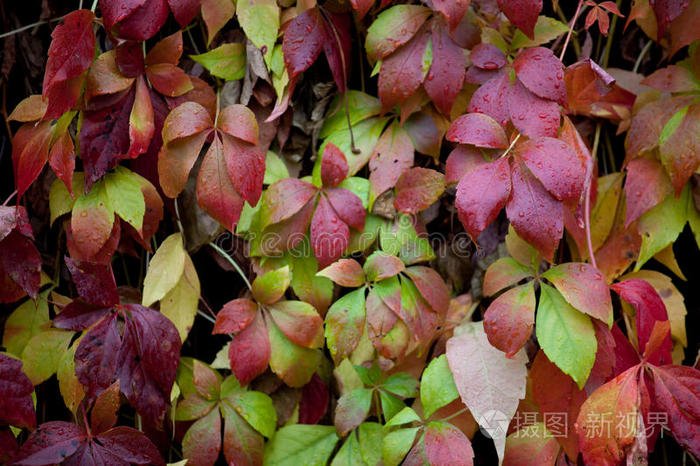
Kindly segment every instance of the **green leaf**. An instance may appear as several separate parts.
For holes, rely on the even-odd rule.
[[[276,302],[283,297],[285,292],[290,285],[291,279],[289,266],[286,266],[270,271],[258,277],[253,281],[252,288],[252,293],[255,300],[263,304],[271,304]]]
[[[49,194],[50,225],[61,215],[71,212],[75,201],[63,182],[58,178],[52,183]],[[72,182],[73,195],[78,196],[82,195],[84,188],[84,174],[81,172],[74,172]]]
[[[183,246],[181,233],[174,233],[163,241],[150,261],[144,282],[144,287],[142,301],[142,305],[149,306],[155,302],[162,299],[177,285],[184,273],[185,261],[186,253]]]
[[[67,349],[74,332],[55,329],[50,329],[39,333],[29,340],[22,353],[23,370],[35,386],[45,381],[57,372],[62,356]]]
[[[382,376],[382,371],[375,362],[369,369],[363,366],[357,365],[354,366],[355,370],[359,376],[365,386],[374,386],[378,384]]]
[[[365,44],[365,49],[370,60],[374,61],[387,55],[410,39],[430,15],[431,11],[423,5],[398,5],[387,9],[380,13],[368,29]]]
[[[275,153],[271,151],[268,151],[266,157],[264,178],[263,183],[268,185],[282,179],[290,176],[287,167],[280,157]],[[240,219],[239,224],[240,226]]]
[[[377,237],[381,226],[386,221],[375,215],[371,214],[367,214],[365,220],[365,226],[362,232],[350,228],[350,239],[348,245],[343,253],[344,256],[348,256],[358,252],[362,252],[366,250],[375,243]]]
[[[373,389],[360,388],[352,391],[340,397],[337,404],[335,412],[334,424],[339,434],[343,436],[361,424],[368,416],[372,401]]]
[[[79,405],[84,396],[84,390],[82,385],[78,379],[75,370],[75,363],[74,359],[76,350],[78,346],[79,338],[68,349],[61,353],[57,371],[57,378],[61,395],[67,408],[75,415]]]
[[[682,122],[689,109],[689,106],[686,106],[676,113],[671,116],[671,118],[667,121],[662,130],[659,137],[659,146],[663,146],[668,140],[676,131]]]
[[[398,255],[402,248],[407,242],[416,240],[418,235],[413,225],[410,215],[400,214],[394,222],[385,222],[380,229],[380,244],[383,251],[389,254]]]
[[[529,39],[519,28],[515,31],[511,45],[511,50],[516,50],[524,48],[533,47],[544,44],[568,32],[568,26],[560,21],[546,16],[539,16],[534,28],[534,39]]]
[[[690,190],[687,183],[677,200],[674,194],[669,195],[665,200],[641,216],[638,222],[638,230],[642,238],[642,243],[634,271],[638,271],[647,261],[676,240],[683,229],[688,218],[688,213]]]
[[[389,392],[404,398],[414,398],[418,393],[418,381],[412,376],[407,373],[397,373],[391,375],[381,383],[381,387]]]
[[[265,62],[269,65],[271,60],[273,48],[275,44],[279,30],[280,24],[280,10],[275,0],[237,0],[237,12],[238,20],[246,36],[257,48],[261,49]]]
[[[415,422],[421,421],[420,416],[412,408],[408,407],[404,407],[391,418],[387,418],[388,420],[384,427],[387,428]]]
[[[420,395],[426,420],[435,412],[460,397],[456,387],[445,355],[444,354],[432,360],[423,373],[421,380]]]
[[[197,312],[200,293],[200,284],[198,276],[189,255],[185,254],[185,262],[182,276],[178,282],[160,301],[160,311],[164,315],[174,324],[178,331],[181,339],[184,342],[192,327]]]
[[[198,55],[189,55],[193,60],[201,65],[213,75],[228,81],[238,80],[244,77],[246,64],[245,47],[242,43],[229,43],[220,46],[208,52]]]
[[[385,466],[398,466],[406,455],[413,444],[415,437],[419,430],[416,426],[415,428],[399,429],[385,435],[382,446],[382,455]]]
[[[300,387],[308,383],[314,373],[321,362],[322,356],[318,350],[306,348],[293,343],[282,333],[274,322],[268,322],[269,335],[271,348],[270,367],[274,373],[284,380],[286,384],[292,387]]]
[[[417,237],[417,238],[408,240],[402,244],[399,253],[399,258],[403,261],[405,265],[411,265],[432,260],[436,258],[435,253],[429,241],[425,238]]]
[[[350,356],[360,341],[364,328],[366,314],[365,303],[365,288],[362,287],[345,295],[332,304],[328,311],[325,321],[326,322],[325,333],[327,345],[332,356],[335,361],[340,361]]]
[[[310,248],[308,237],[305,237],[303,241],[294,250],[287,252],[289,257],[292,270],[291,287],[295,294],[302,300],[311,304],[322,314],[327,310],[333,299],[333,285],[332,281],[324,277],[316,275],[318,271],[318,263],[313,254],[309,254]]]
[[[381,460],[381,449],[377,447],[382,443],[384,432],[382,425],[375,422],[366,422],[361,424],[357,430],[358,434],[362,457],[366,464],[371,466],[379,464]]]
[[[594,363],[597,347],[594,329],[590,317],[573,308],[556,289],[544,283],[540,283],[541,289],[536,319],[536,336],[541,347],[549,359],[565,373],[571,376],[581,389],[584,386]]]
[[[355,146],[360,152],[356,154],[352,150],[350,133],[347,127],[338,130],[329,135],[324,141],[319,150],[319,155],[322,155],[323,151],[328,143],[332,143],[338,147],[346,157],[349,166],[348,177],[356,174],[369,160],[374,150],[374,148],[388,120],[386,117],[374,117],[365,120],[353,126],[353,131]]]
[[[207,415],[201,418],[191,425],[185,434],[182,441],[182,452],[183,456],[195,464],[205,464],[215,462],[218,457],[221,446],[221,419],[218,410],[211,410]]]
[[[35,303],[33,300],[26,300],[12,312],[5,322],[2,343],[8,353],[21,359],[21,356],[25,347],[31,339],[41,331],[41,327],[49,323],[48,297],[49,291],[47,290],[39,294],[38,298]]]
[[[370,183],[368,179],[359,177],[349,177],[339,183],[337,187],[345,188],[357,195],[360,199],[364,208],[367,209],[369,204]]]
[[[274,435],[277,423],[277,415],[274,406],[270,397],[263,393],[255,391],[248,391],[232,396],[222,402],[230,404],[240,416],[244,418],[251,426],[261,434],[269,438]]]
[[[265,449],[264,466],[297,466],[301,465],[310,466],[325,466],[339,438],[333,426],[313,425],[304,425],[299,424],[284,427],[277,431]]]
[[[338,452],[334,457],[331,466],[364,466],[368,463],[364,461],[357,436],[355,432],[352,432],[347,438]]]
[[[331,103],[319,135],[320,139],[324,139],[333,133],[340,130],[347,129],[347,122],[346,109],[349,109],[350,122],[353,127],[362,121],[373,116],[379,115],[381,108],[381,103],[378,98],[357,90],[348,90],[346,96],[338,94]],[[345,104],[345,98],[347,98],[347,107]]]
[[[145,202],[143,193],[141,189],[141,183],[132,172],[118,165],[114,172],[105,175],[104,180],[104,185],[112,207],[119,217],[134,227],[137,231],[141,231],[143,224],[143,219],[145,212]]]

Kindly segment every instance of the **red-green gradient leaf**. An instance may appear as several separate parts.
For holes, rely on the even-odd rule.
[[[256,304],[252,301],[248,299],[237,299],[226,303],[222,309],[217,313],[216,320],[212,333],[217,334],[225,334],[236,333],[242,330],[250,324],[257,314],[258,309]]]
[[[32,383],[22,370],[22,362],[4,354],[0,354],[0,414],[0,420],[5,423],[21,428],[33,429],[36,425],[36,415],[34,409],[34,404],[31,395],[34,390]]]
[[[270,359],[270,344],[267,327],[260,312],[254,318],[242,331],[235,335],[230,345],[228,354],[231,364],[231,369],[239,383],[243,386],[247,385],[252,379],[261,374],[266,370]]]
[[[424,266],[414,266],[406,269],[405,272],[411,279],[423,297],[434,311],[444,317],[447,313],[449,305],[450,292],[442,278],[435,269]]]
[[[130,158],[135,158],[147,150],[154,132],[153,109],[147,85],[144,78],[141,75],[136,81],[135,101],[131,113],[129,123],[129,130],[130,146],[126,156]]]
[[[224,145],[216,135],[203,160],[197,179],[197,200],[200,207],[229,231],[234,231],[244,205],[244,200],[236,190],[229,177],[226,160]]]
[[[345,287],[358,287],[365,283],[365,275],[362,267],[355,259],[340,259],[317,273],[318,276],[326,277],[338,284]]]
[[[52,33],[52,40],[49,50],[43,84],[43,97],[50,96],[47,110],[44,116],[45,119],[56,119],[71,108],[77,101],[82,85],[82,81],[73,80],[70,86],[59,88],[59,93],[51,92],[54,88],[65,84],[69,81],[82,75],[89,67],[95,55],[95,36],[92,23],[95,18],[94,14],[85,8],[70,13],[63,18],[63,23],[56,27]],[[80,82],[80,86],[74,86],[75,82]]]
[[[596,268],[589,264],[583,263],[566,263],[554,267],[546,271],[542,276],[551,282],[564,297],[568,303],[578,310],[598,319],[611,326],[613,316],[613,312],[610,294],[605,278]]]
[[[480,113],[468,113],[457,118],[452,124],[445,137],[450,141],[462,144],[470,144],[480,147],[499,149],[504,149],[508,147],[508,141],[504,130],[495,120],[488,115]]]
[[[424,88],[437,108],[444,114],[449,116],[453,105],[463,85],[465,75],[466,59],[463,49],[454,42],[450,36],[448,28],[441,21],[433,20],[432,39],[433,58],[431,66],[424,83]],[[445,10],[449,9],[448,3],[453,5],[452,9],[459,8],[454,0],[447,0],[441,5]],[[457,16],[459,12],[453,11],[451,15]],[[465,0],[462,5],[469,3]],[[450,26],[454,30],[454,25]]]
[[[319,263],[319,267],[324,268],[341,257],[342,254],[348,244],[350,235],[348,225],[341,219],[325,196],[320,196],[311,222],[310,237],[315,257]]]
[[[512,168],[512,194],[506,205],[506,213],[518,235],[534,247],[546,260],[551,261],[558,244],[563,234],[563,204],[551,196],[544,187],[529,171],[522,162],[514,161]]]
[[[396,5],[380,14],[368,30],[365,46],[369,60],[377,61],[384,58],[411,39],[431,14],[429,9],[421,5]]]
[[[369,178],[370,184],[370,205],[381,194],[394,186],[403,172],[411,167],[414,161],[414,148],[410,137],[404,128],[394,123],[383,132],[376,145],[372,156],[369,162],[370,174]]]
[[[223,448],[226,459],[230,464],[262,464],[263,460],[264,438],[257,432],[227,403],[221,403],[220,407],[224,420],[224,427]]]
[[[495,219],[510,197],[512,188],[510,168],[507,159],[500,158],[495,161],[478,166],[467,173],[458,184],[455,204],[458,211],[459,218],[468,234],[475,242],[482,231]]]
[[[660,159],[669,174],[677,195],[679,195],[685,184],[700,165],[700,144],[695,136],[700,132],[700,104],[692,104],[683,115],[681,120],[673,132],[667,138],[665,133],[669,123],[662,130],[659,142],[659,149]]]
[[[307,182],[294,178],[285,178],[274,183],[266,190],[261,202],[261,221],[262,227],[278,223],[291,217],[302,209],[311,199],[317,192],[317,188],[313,185]]]
[[[372,400],[373,390],[365,388],[358,388],[340,397],[337,404],[335,412],[334,423],[336,429],[341,436],[344,436],[361,424],[368,416]]]
[[[364,273],[369,281],[378,281],[397,275],[405,269],[403,262],[397,257],[378,251],[374,251],[367,259],[363,268]]]
[[[487,268],[483,283],[483,292],[485,296],[491,296],[505,288],[513,285],[524,279],[533,275],[532,270],[521,264],[511,257],[505,257],[499,259]]]
[[[196,465],[214,464],[218,458],[221,447],[221,418],[218,410],[214,409],[205,416],[195,422],[187,431],[182,441],[183,457],[187,459],[187,462]]]
[[[512,357],[522,348],[531,336],[534,323],[535,309],[535,298],[533,281],[513,288],[500,295],[497,299],[493,301],[484,314],[484,329],[491,345],[506,353],[507,357]]]
[[[533,39],[535,26],[539,14],[542,10],[543,4],[542,0],[497,0],[499,9],[504,13],[511,23],[524,32],[529,38]]]

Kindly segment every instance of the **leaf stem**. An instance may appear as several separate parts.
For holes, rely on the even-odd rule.
[[[34,23],[29,24],[7,32],[0,34],[0,38],[4,38],[24,31],[41,25],[59,21],[63,19],[63,15],[62,17],[53,18],[46,20],[40,20]]]
[[[445,422],[458,416],[468,411],[468,408],[466,407],[462,409],[442,419],[442,421],[446,421]]]
[[[521,137],[522,133],[519,133],[515,138],[510,144],[506,151],[498,157],[496,158],[501,158],[506,156],[512,149],[519,139]]]
[[[613,16],[606,41],[605,47],[601,61],[601,65],[603,68],[607,68],[609,60],[610,53],[612,45],[612,38],[614,34],[619,17],[613,13],[612,17]],[[617,0],[616,5],[619,9],[620,3],[621,5],[621,0]]]
[[[653,44],[653,40],[650,39],[645,45],[641,51],[640,51],[639,55],[636,60],[632,71],[633,73],[637,73],[643,59],[650,49]]]
[[[574,28],[576,22],[581,10],[583,4],[583,0],[579,0],[574,16],[571,21],[571,22],[560,56],[558,60],[563,61],[564,56]]]
[[[17,194],[17,190],[16,190],[12,192],[4,202],[2,205],[3,207],[7,205],[12,198]]]
[[[245,274],[241,268],[234,259],[230,256],[221,248],[213,242],[210,242],[209,245],[214,249],[235,268],[244,281],[249,290],[252,292],[252,286]]]
[[[217,323],[216,322],[216,320],[210,316],[199,309],[197,309],[197,314],[204,318],[213,324]]]
[[[597,265],[592,244],[591,227],[591,212],[590,199],[593,176],[593,171],[591,170],[590,178],[587,184],[584,203],[585,231],[590,264],[597,268]],[[601,127],[601,123],[599,122],[596,127],[596,131],[591,156],[594,159],[599,144]]]
[[[94,0],[92,5],[90,11],[94,13],[96,9],[98,2],[98,0]]]

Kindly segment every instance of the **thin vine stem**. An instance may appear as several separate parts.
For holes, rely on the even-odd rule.
[[[252,292],[252,286],[247,277],[237,262],[225,251],[223,249],[213,242],[210,242],[209,245],[214,249],[235,268],[244,281],[249,290]]]
[[[16,190],[12,192],[4,202],[2,205],[3,207],[7,205],[12,198],[17,194],[17,190]]]
[[[584,203],[585,231],[590,264],[597,268],[597,265],[593,248],[591,230],[591,215],[590,196],[593,182],[593,172],[591,169],[591,174],[587,184]],[[596,131],[591,156],[594,160],[600,140],[601,123],[599,122],[596,127]]]
[[[24,31],[41,25],[59,21],[63,19],[63,15],[62,17],[53,18],[46,20],[40,20],[34,23],[29,24],[7,32],[0,34],[0,39],[11,36]]]
[[[467,409],[466,407],[442,419],[443,422],[445,422],[450,420],[468,411],[468,407]]]
[[[583,0],[579,0],[574,16],[571,21],[571,23],[559,58],[562,62],[566,52],[574,27],[579,15],[583,4]]]
[[[640,51],[639,55],[636,60],[632,71],[633,73],[637,73],[643,59],[650,49],[653,44],[653,40],[650,39],[645,45],[641,51]]]

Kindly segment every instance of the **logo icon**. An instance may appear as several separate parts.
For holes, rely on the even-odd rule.
[[[478,423],[483,434],[490,438],[495,439],[506,438],[508,428],[510,420],[503,412],[496,410],[489,410],[478,418]]]

